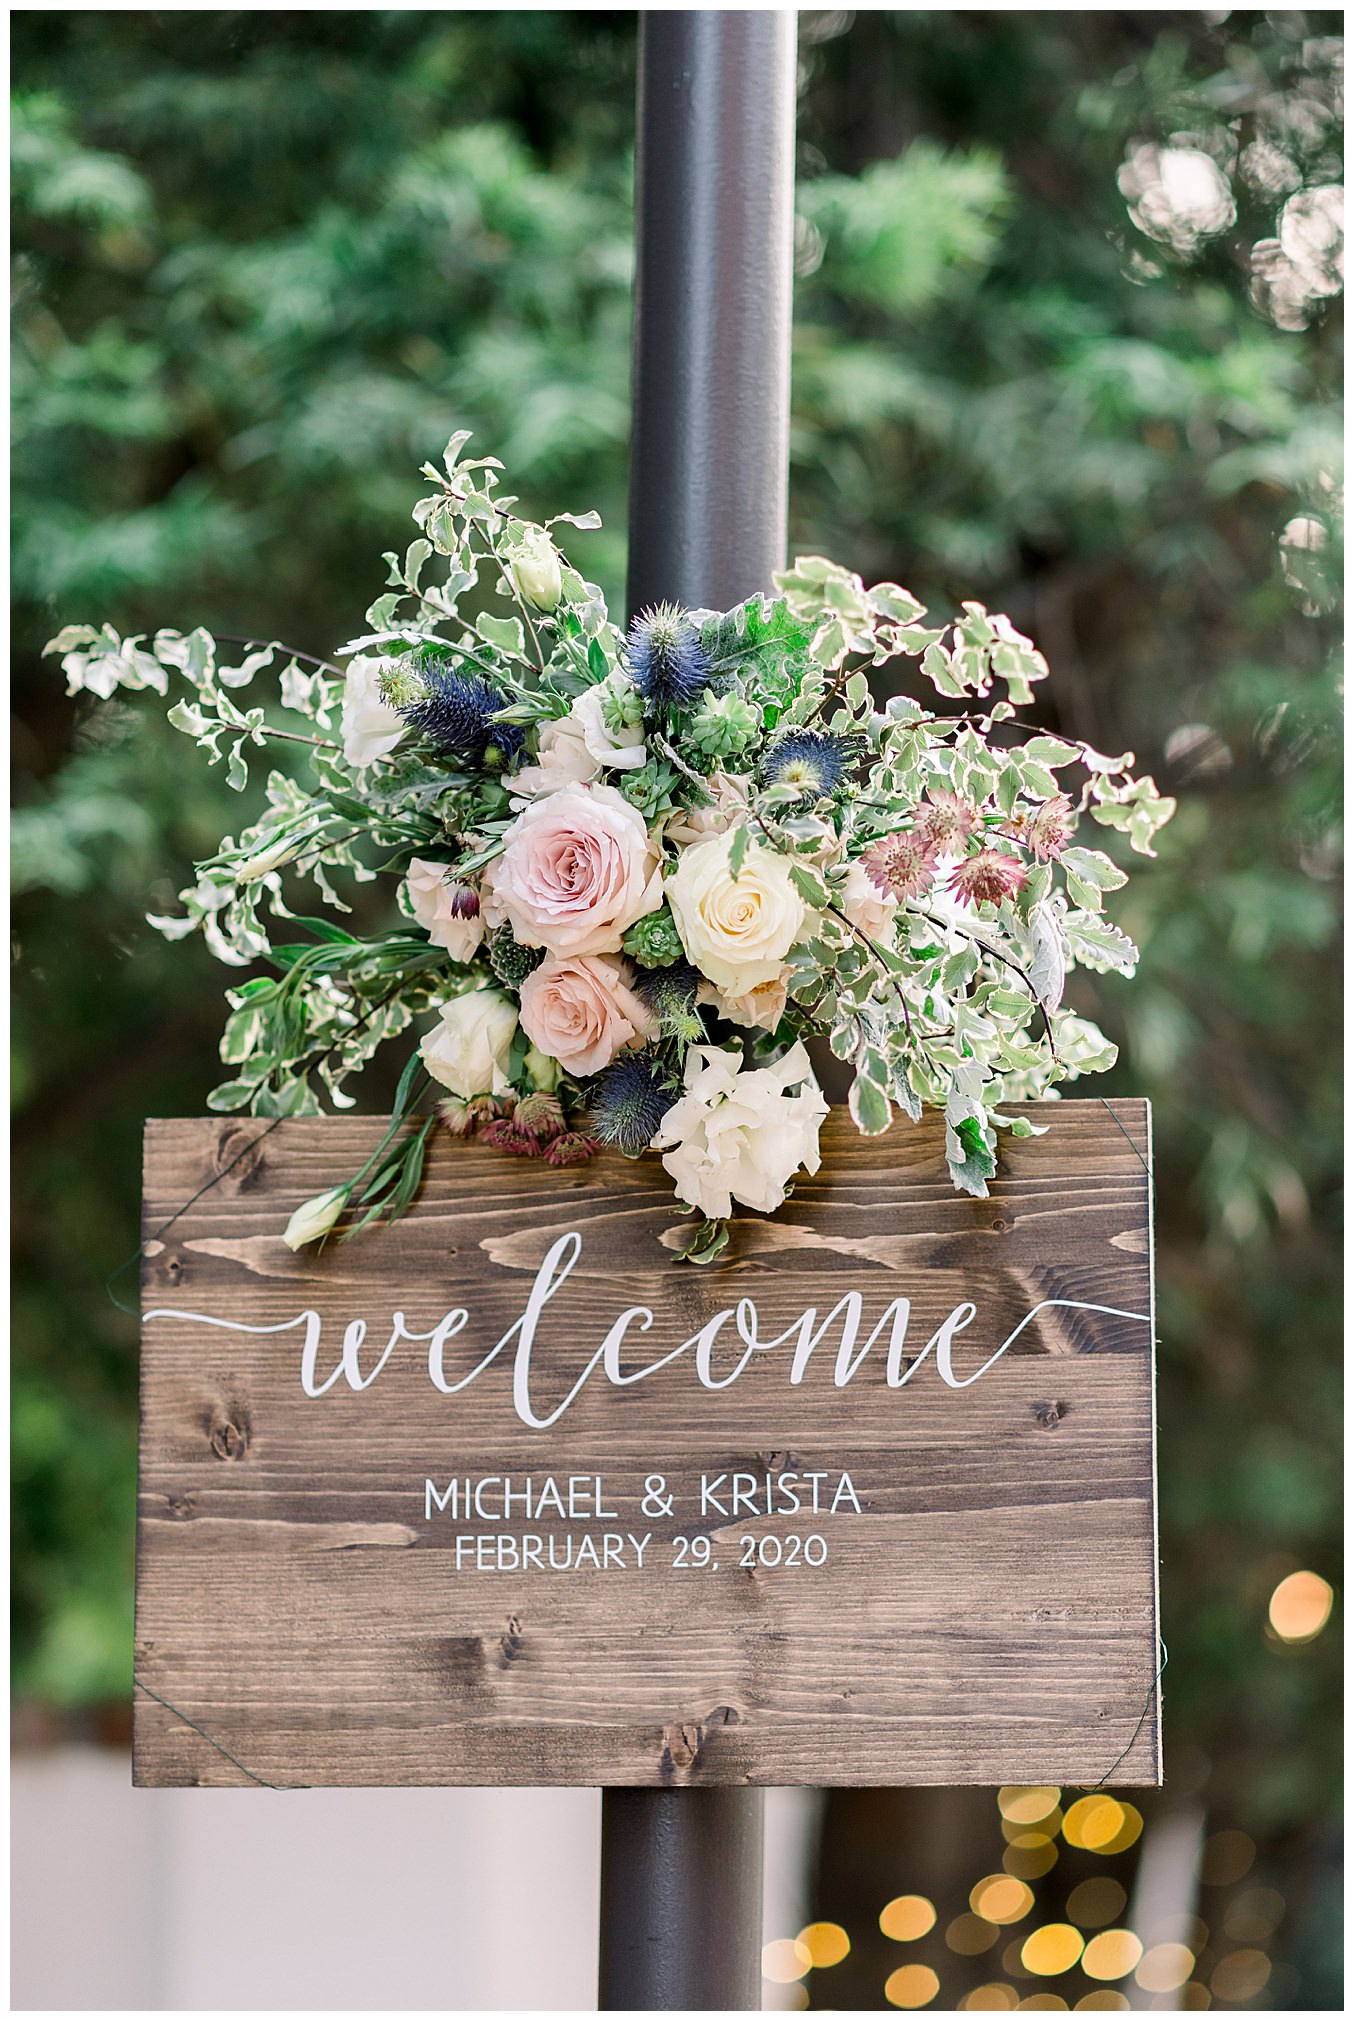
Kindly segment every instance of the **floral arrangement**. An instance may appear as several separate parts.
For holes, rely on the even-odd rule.
[[[1101,908],[1126,875],[1105,852],[1074,843],[1082,815],[1146,853],[1174,806],[1121,758],[1014,723],[1048,666],[1026,637],[973,601],[940,627],[906,590],[806,556],[734,611],[648,609],[623,633],[560,548],[597,515],[528,522],[501,491],[495,459],[468,459],[457,435],[413,513],[420,537],[388,562],[388,587],[334,663],[249,640],[241,656],[202,631],[130,638],[76,624],[54,639],[72,693],[184,687],[168,717],[244,790],[254,752],[271,743],[305,749],[310,781],[271,770],[262,814],[197,868],[179,916],[150,918],[170,939],[200,932],[223,963],[256,972],[231,990],[221,1055],[231,1072],[208,1106],[281,1117],[352,1104],[344,1083],[383,1046],[418,1026],[382,1147],[354,1178],[299,1209],[286,1232],[292,1247],[402,1213],[415,1196],[434,1127],[559,1168],[608,1147],[660,1157],[691,1223],[681,1253],[704,1262],[724,1248],[734,1205],[775,1212],[799,1171],[815,1172],[824,1102],[805,1044],[818,1037],[851,1069],[849,1113],[867,1136],[940,1107],[954,1185],[981,1196],[996,1168],[997,1128],[1036,1129],[1001,1106],[1113,1064],[1114,1047],[1062,1001],[1072,966],[1133,974],[1137,951]],[[868,675],[901,659],[952,707],[937,715],[907,690],[878,707]],[[283,723],[242,693],[276,665]],[[395,901],[373,929],[361,886],[381,878]],[[291,908],[298,880],[310,880],[326,916]]]

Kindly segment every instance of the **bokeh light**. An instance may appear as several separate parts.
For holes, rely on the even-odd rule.
[[[1194,1954],[1182,1943],[1166,1942],[1154,1945],[1144,1953],[1134,1975],[1139,1986],[1146,1991],[1156,1993],[1172,1992],[1189,1980],[1195,1964]]]
[[[1082,1969],[1089,1977],[1099,1980],[1113,1980],[1126,1977],[1136,1967],[1143,1955],[1143,1945],[1135,1933],[1123,1928],[1102,1931],[1087,1943],[1081,1962]]]
[[[1333,1587],[1323,1578],[1314,1572],[1303,1570],[1290,1574],[1280,1582],[1271,1595],[1268,1612],[1270,1627],[1282,1641],[1292,1644],[1309,1642],[1322,1632],[1330,1617],[1334,1599]]]
[[[796,1942],[808,1951],[813,1968],[818,1970],[829,1968],[839,1963],[850,1953],[850,1940],[842,1926],[829,1922],[815,1922],[801,1930]]]
[[[1006,1925],[1017,1922],[1028,1914],[1034,1903],[1033,1891],[1021,1880],[1005,1873],[998,1875],[989,1875],[975,1885],[969,1896],[970,1907],[975,1915],[992,1924]]]
[[[1228,1886],[1242,1878],[1249,1870],[1255,1858],[1256,1848],[1253,1840],[1241,1830],[1230,1829],[1221,1831],[1211,1836],[1205,1846],[1201,1867],[1201,1880],[1208,1886]]]
[[[1003,1867],[1007,1873],[1026,1880],[1037,1878],[1050,1870],[1058,1859],[1058,1848],[1046,1830],[1019,1830],[1011,1839],[1003,1856]]]
[[[961,1998],[958,2004],[961,2010],[1000,2011],[1012,2011],[1019,2005],[1019,1995],[1014,1987],[1001,1982],[990,1982],[972,1990]]]
[[[762,1975],[776,1984],[789,1984],[801,1979],[812,1966],[813,1960],[807,1946],[797,1939],[784,1938],[770,1941],[762,1949]]]
[[[1223,1930],[1228,1937],[1240,1943],[1259,1943],[1271,1936],[1283,1917],[1285,1906],[1283,1897],[1273,1888],[1259,1887],[1245,1890],[1227,1905],[1223,1918]]]
[[[935,1998],[939,1990],[939,1977],[930,1967],[910,1963],[895,1969],[886,1980],[884,1990],[886,1999],[892,2006],[911,2010],[924,2007]]]
[[[945,1940],[948,1948],[960,1955],[969,1956],[979,1955],[990,1949],[1000,1936],[1000,1931],[995,1924],[977,1915],[965,1913],[954,1919],[946,1929]]]
[[[1074,2011],[1128,2011],[1130,2004],[1126,1996],[1111,1988],[1098,1988],[1084,1996],[1076,2002]]]
[[[919,1895],[903,1895],[891,1900],[881,1912],[879,1920],[880,1928],[884,1935],[897,1942],[917,1940],[929,1932],[936,1922],[936,1909],[927,1897]]]
[[[1017,2010],[1069,2011],[1068,2002],[1060,1996],[1052,1993],[1034,1993],[1019,2000]]]
[[[1261,1950],[1248,1948],[1233,1952],[1219,1962],[1210,1975],[1209,1985],[1214,1998],[1229,2006],[1249,2001],[1262,1991],[1269,1979],[1272,1967],[1269,1959]]]
[[[1074,1888],[1068,1898],[1067,1909],[1068,1918],[1082,1928],[1098,1928],[1111,1923],[1122,1913],[1127,1899],[1126,1890],[1119,1881],[1109,1876],[1098,1876],[1082,1882]]]
[[[1025,1940],[1020,1953],[1021,1963],[1025,1970],[1040,1976],[1053,1976],[1072,1969],[1081,1957],[1084,1941],[1080,1931],[1068,1923],[1049,1923],[1032,1932]]]
[[[1204,2011],[1212,2006],[1212,1997],[1207,1987],[1196,1981],[1188,1981],[1176,1996],[1180,2008],[1189,2011]]]
[[[1012,1824],[1022,1828],[1038,1824],[1049,1816],[1059,1803],[1062,1790],[1052,1786],[1003,1786],[998,1792],[998,1806],[1003,1818]]]
[[[1125,1850],[1135,1842],[1142,1829],[1141,1815],[1134,1806],[1103,1795],[1089,1795],[1078,1799],[1070,1808],[1062,1820],[1062,1833],[1066,1842],[1077,1849],[1108,1856]]]

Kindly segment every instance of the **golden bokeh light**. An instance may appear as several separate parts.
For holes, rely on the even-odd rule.
[[[1126,1891],[1119,1881],[1109,1876],[1099,1876],[1082,1882],[1073,1889],[1068,1899],[1067,1912],[1070,1920],[1083,1928],[1098,1928],[1111,1923],[1122,1913],[1127,1900]]]
[[[774,1997],[772,2011],[803,2011],[809,2007],[809,1995],[807,1989],[801,1981],[779,1988]]]
[[[1052,1993],[1036,1993],[1019,2000],[1018,2010],[1069,2011],[1068,2002],[1060,1996]]]
[[[1250,2000],[1263,1990],[1271,1974],[1271,1962],[1264,1953],[1256,1949],[1243,1949],[1230,1954],[1219,1962],[1210,1975],[1210,1989],[1215,1998],[1230,2007]]]
[[[1242,1878],[1249,1870],[1255,1858],[1256,1848],[1254,1841],[1243,1831],[1231,1829],[1212,1834],[1206,1843],[1201,1868],[1201,1880],[1208,1886],[1227,1886]]]
[[[999,1875],[989,1875],[975,1884],[969,1895],[970,1906],[975,1915],[992,1924],[1008,1925],[1018,1921],[1028,1914],[1034,1903],[1034,1894],[1023,1880],[1004,1873]]]
[[[904,2009],[913,2010],[926,2006],[934,1999],[939,1990],[939,1977],[930,1967],[910,1963],[895,1969],[886,1980],[884,1990],[886,2000],[893,2006]]]
[[[1154,1945],[1146,1951],[1138,1964],[1134,1975],[1138,1985],[1145,1991],[1156,1993],[1172,1992],[1188,1980],[1194,1968],[1194,1955],[1184,1944],[1168,1942]]]
[[[1212,1997],[1207,1987],[1196,1981],[1190,1981],[1179,1991],[1178,2000],[1180,2008],[1189,2011],[1204,2011],[1212,2006]]]
[[[1278,1926],[1284,1913],[1285,1905],[1283,1898],[1275,1889],[1260,1887],[1247,1890],[1228,1904],[1223,1919],[1223,1928],[1229,1938],[1242,1943],[1264,1942]]]
[[[960,2010],[1003,2011],[1012,2011],[1019,2005],[1019,1996],[1015,1988],[1001,1982],[992,1982],[973,1989],[962,1997],[958,2003]]]
[[[1128,2011],[1130,2004],[1126,1996],[1111,1988],[1099,1988],[1076,2001],[1074,2011]]]
[[[1081,1957],[1084,1941],[1080,1932],[1069,1923],[1049,1923],[1032,1932],[1025,1940],[1020,1953],[1021,1963],[1025,1970],[1040,1976],[1055,1976],[1073,1968]]]
[[[1050,1870],[1058,1859],[1058,1849],[1052,1838],[1042,1830],[1021,1830],[1012,1837],[1003,1856],[1003,1868],[1007,1873],[1026,1880],[1037,1878]]]
[[[1014,1825],[1025,1827],[1041,1823],[1060,1802],[1061,1790],[1052,1786],[1003,1786],[998,1793],[998,1806],[1003,1818]]]
[[[801,1930],[796,1941],[807,1950],[814,1969],[826,1969],[838,1964],[850,1953],[850,1941],[843,1927],[831,1922],[815,1922]]]
[[[1124,1851],[1136,1841],[1143,1828],[1142,1816],[1133,1805],[1102,1795],[1088,1795],[1074,1803],[1062,1820],[1062,1834],[1068,1845],[1107,1857]]]
[[[928,1933],[936,1923],[936,1909],[927,1897],[919,1895],[903,1895],[891,1900],[881,1912],[879,1920],[880,1928],[884,1935],[895,1941],[901,1942],[917,1940]]]
[[[813,1960],[808,1948],[797,1939],[782,1938],[770,1941],[762,1948],[762,1976],[776,1984],[789,1984],[801,1979],[812,1966]]]
[[[977,1915],[965,1913],[954,1919],[946,1929],[945,1940],[948,1948],[960,1955],[969,1956],[979,1955],[989,1950],[998,1939],[1001,1932],[995,1924]]]
[[[1105,1981],[1124,1978],[1136,1967],[1143,1955],[1143,1946],[1137,1935],[1127,1929],[1118,1928],[1102,1931],[1087,1943],[1081,1961],[1082,1969],[1091,1978]]]
[[[1282,1580],[1271,1595],[1268,1612],[1270,1625],[1276,1635],[1285,1643],[1303,1643],[1312,1641],[1328,1624],[1334,1601],[1334,1590],[1326,1580],[1314,1572],[1303,1570],[1292,1573]]]

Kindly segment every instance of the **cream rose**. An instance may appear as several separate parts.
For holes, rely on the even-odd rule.
[[[613,787],[567,787],[535,801],[523,810],[510,830],[493,878],[493,898],[523,946],[541,946],[559,956],[618,952],[627,927],[663,902],[659,857],[641,816]]]
[[[455,910],[456,893],[464,890],[447,865],[413,858],[404,882],[403,893],[410,914],[427,932],[432,943],[445,948],[455,962],[464,964],[470,961],[483,938],[484,920],[479,911],[467,918]]]
[[[712,1219],[728,1218],[734,1200],[763,1213],[773,1212],[783,1203],[790,1179],[799,1168],[814,1174],[820,1165],[819,1127],[829,1111],[801,1043],[768,1068],[745,1069],[738,1053],[710,1046],[694,1046],[686,1053],[684,1094],[665,1116],[652,1142],[683,1200]]]
[[[747,775],[716,771],[706,782],[713,796],[711,804],[693,809],[679,809],[667,820],[666,833],[669,839],[684,847],[730,830],[745,819],[752,782]]]
[[[440,1005],[439,1022],[423,1038],[419,1050],[428,1073],[454,1094],[467,1099],[479,1094],[502,1093],[510,1086],[507,1069],[518,1020],[516,1008],[508,998],[494,988],[477,988]]]
[[[623,693],[621,683],[633,693],[633,684],[614,672],[604,680],[587,689],[574,700],[569,717],[578,726],[588,751],[601,767],[616,769],[633,769],[644,765],[648,756],[642,724],[624,725],[614,734],[606,725],[603,706],[608,698]]]
[[[381,696],[379,683],[382,662],[358,655],[350,661],[346,674],[341,716],[341,731],[344,755],[350,765],[360,767],[368,765],[389,754],[403,735],[406,727],[404,720]]]
[[[730,866],[731,837],[715,836],[684,850],[666,886],[666,895],[689,960],[727,996],[738,997],[781,976],[788,951],[814,917],[796,891],[787,862],[773,850],[754,841],[748,845],[736,880]]]
[[[576,1076],[587,1076],[608,1065],[625,1046],[651,1034],[654,1026],[646,1007],[627,985],[625,965],[612,954],[547,958],[527,979],[521,988],[521,1023],[532,1044]]]
[[[774,1031],[786,1012],[789,972],[788,967],[772,980],[758,985],[740,996],[732,997],[706,981],[697,991],[697,1001],[714,1006],[722,1017],[739,1026]]]

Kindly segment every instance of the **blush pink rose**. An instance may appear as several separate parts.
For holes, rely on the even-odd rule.
[[[627,984],[625,964],[611,954],[547,958],[523,983],[520,996],[520,1023],[534,1046],[577,1076],[587,1076],[608,1065],[624,1047],[651,1034],[654,1025],[648,1010]]]
[[[640,814],[611,786],[566,786],[530,804],[515,821],[493,875],[492,906],[500,909],[521,945],[542,947],[559,956],[618,952],[627,927],[662,903],[661,862]]]

